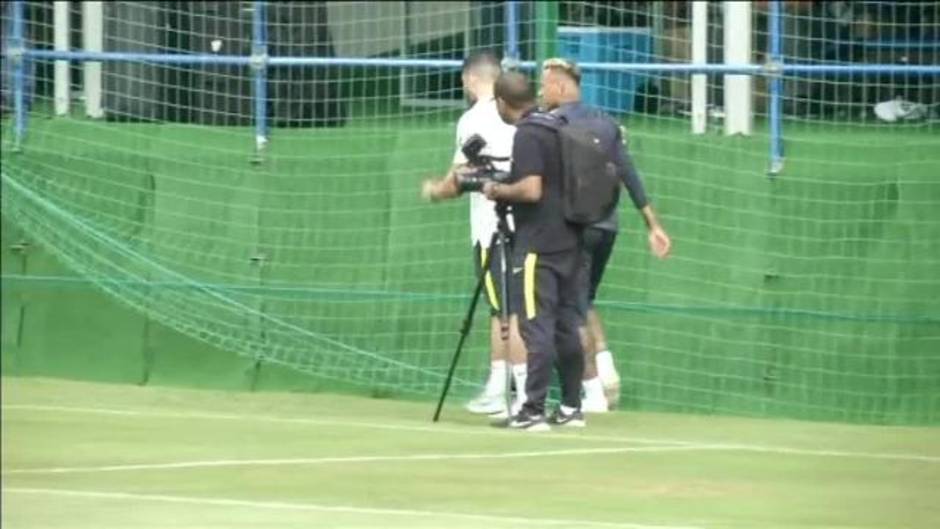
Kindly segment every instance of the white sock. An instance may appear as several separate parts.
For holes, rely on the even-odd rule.
[[[568,406],[562,404],[561,406],[560,404],[560,410],[563,414],[568,415],[569,415],[577,411],[577,408],[568,407]]]
[[[599,378],[604,382],[611,382],[619,379],[611,352],[608,349],[595,354],[595,361]]]
[[[491,367],[489,377],[485,389],[485,394],[494,397],[498,397],[505,394],[506,388],[507,362],[504,360],[491,361]]]
[[[517,394],[516,399],[522,402],[525,402],[526,398],[525,390],[527,377],[527,364],[522,363],[512,365],[512,374],[515,382]]]
[[[582,383],[585,395],[585,400],[591,400],[602,399],[607,400],[604,394],[603,385],[599,376],[591,379],[585,380]]]

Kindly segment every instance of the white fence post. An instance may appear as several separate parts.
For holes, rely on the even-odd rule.
[[[751,42],[751,1],[724,1],[724,59],[726,64],[750,64],[752,47]],[[724,95],[725,135],[741,134],[748,135],[752,134],[752,77],[748,75],[724,75]]]
[[[103,52],[103,1],[86,1],[81,4],[83,8],[83,46],[85,51],[92,52]],[[102,63],[98,61],[85,61],[84,66],[84,87],[86,115],[93,118],[103,118],[102,99]]]
[[[693,64],[706,64],[707,58],[708,1],[704,0],[692,0],[692,25],[691,56]],[[693,134],[705,134],[707,127],[707,74],[693,74],[691,89],[691,107],[692,130]]]
[[[69,114],[70,96],[70,87],[71,81],[69,60],[56,60],[54,68],[54,103],[56,115],[65,115]],[[70,24],[69,1],[57,0],[54,3],[54,51],[68,51],[70,47]]]

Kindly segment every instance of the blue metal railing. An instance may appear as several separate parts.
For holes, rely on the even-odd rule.
[[[783,82],[781,75],[776,75],[770,79],[769,102],[770,164],[769,175],[775,175],[782,171],[783,163],[782,116]],[[769,31],[769,61],[771,65],[783,65],[782,48],[781,13],[781,6],[779,0],[772,0],[769,5],[768,21]]]
[[[793,74],[816,75],[820,74],[865,75],[906,73],[925,75],[940,75],[940,65],[854,64],[805,64],[783,63],[777,65],[731,64],[607,63],[583,62],[578,65],[583,70],[614,71],[629,71],[684,74],[698,73],[764,75]],[[169,64],[189,64],[252,65],[253,56],[226,56],[207,54],[157,54],[130,52],[98,52],[35,50],[28,49],[24,52],[27,57],[45,60],[160,63]],[[267,57],[265,63],[269,66],[332,66],[349,67],[366,66],[396,68],[461,68],[462,61],[454,59],[405,59],[381,58],[306,57]],[[537,66],[534,61],[519,61],[519,68],[532,70]]]
[[[253,57],[247,56],[204,54],[160,54],[133,52],[96,52],[74,51],[27,50],[26,54],[37,59],[52,60],[118,62],[133,62],[202,65],[206,64],[223,65],[252,65]],[[267,57],[264,64],[271,66],[382,66],[393,68],[452,67],[461,67],[461,61],[452,59],[339,58],[335,57],[283,57]]]
[[[505,10],[506,28],[506,44],[505,57],[513,61],[518,61],[520,57],[519,51],[518,34],[518,10],[519,6],[517,0],[510,0],[506,2]]]
[[[256,157],[260,155],[267,142],[267,87],[266,83],[267,71],[267,59],[266,2],[259,0],[254,0],[253,5],[253,15],[252,22],[253,36],[251,65],[253,70],[254,84],[254,109],[255,141]]]
[[[25,84],[26,80],[25,71],[27,56],[27,52],[24,35],[25,20],[24,11],[24,4],[22,0],[16,0],[12,6],[12,16],[11,41],[8,50],[13,63],[13,93],[15,118],[14,131],[14,149],[19,150],[22,144],[26,123]]]
[[[28,49],[24,37],[24,0],[14,0],[12,7],[12,24],[9,53],[14,65],[13,94],[15,113],[15,146],[21,146],[26,129],[25,62],[30,59],[111,62],[116,61],[150,63],[202,65],[244,65],[253,67],[253,87],[255,142],[256,153],[260,153],[268,139],[266,69],[275,66],[310,67],[334,66],[339,67],[430,68],[459,69],[462,61],[449,59],[418,59],[267,56],[266,1],[254,0],[252,56],[223,56],[211,54],[159,54],[128,52],[61,51]],[[770,173],[775,174],[781,170],[784,156],[782,130],[782,101],[784,96],[783,75],[806,76],[832,75],[853,76],[904,74],[933,76],[940,75],[940,65],[856,64],[785,64],[781,51],[782,30],[781,23],[781,1],[772,0],[769,5],[769,60],[767,64],[676,64],[583,62],[579,65],[585,71],[649,72],[663,74],[690,74],[694,73],[762,75],[771,76],[769,105]],[[519,3],[511,0],[505,4],[506,56],[515,60],[519,58]],[[530,70],[537,68],[535,61],[517,61],[516,66]]]

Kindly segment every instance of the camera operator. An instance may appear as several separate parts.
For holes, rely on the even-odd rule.
[[[518,324],[514,315],[510,316],[508,342],[502,339],[500,321],[498,317],[502,294],[499,290],[500,259],[496,249],[489,248],[493,233],[497,228],[498,220],[495,210],[495,203],[479,193],[470,193],[471,242],[477,274],[485,274],[485,291],[491,310],[490,338],[491,346],[491,365],[488,379],[483,390],[478,396],[467,403],[466,408],[469,412],[500,417],[508,416],[512,410],[506,410],[507,370],[510,370],[518,393],[512,407],[516,411],[525,400],[524,389],[526,385],[526,351],[518,330]],[[494,169],[508,171],[515,127],[505,123],[498,114],[493,96],[493,85],[501,71],[499,59],[492,53],[483,51],[468,56],[463,62],[462,79],[464,91],[472,106],[459,119],[456,132],[456,148],[452,168],[443,179],[423,181],[422,194],[425,199],[435,201],[457,198],[461,195],[461,175],[479,169],[467,167],[468,160],[463,151],[464,146],[481,139],[485,144],[479,154],[486,157],[504,158],[508,161],[493,162]],[[481,265],[490,253],[488,270],[483,271]]]
[[[519,72],[503,72],[497,80],[494,89],[498,111],[503,120],[516,126],[512,155],[512,164],[508,183],[488,182],[482,188],[487,198],[512,205],[516,226],[513,261],[513,296],[522,297],[517,304],[520,330],[528,352],[527,400],[520,411],[502,424],[511,428],[533,431],[550,431],[549,423],[572,426],[585,426],[580,407],[580,395],[584,358],[578,328],[582,320],[578,311],[578,271],[580,259],[581,229],[565,220],[562,204],[562,165],[560,143],[556,132],[538,124],[538,120],[555,119],[537,111],[534,91],[527,77]],[[545,416],[545,402],[556,357],[561,382],[562,404],[549,421]]]
[[[618,211],[615,207],[606,219],[585,229],[581,272],[580,307],[582,314],[586,316],[585,375],[583,386],[585,396],[581,411],[600,413],[605,412],[619,400],[620,381],[606,339],[601,320],[594,306],[595,296],[616,239],[618,230]],[[641,215],[647,227],[649,247],[652,253],[660,259],[666,259],[670,252],[671,240],[659,222],[630,156],[623,147],[622,133],[617,123],[599,109],[590,107],[581,102],[580,69],[574,62],[558,58],[543,61],[541,93],[543,106],[555,115],[562,116],[570,123],[602,115],[607,126],[603,132],[609,137],[616,137],[611,144],[618,146],[613,156],[620,168],[619,172],[635,207]]]

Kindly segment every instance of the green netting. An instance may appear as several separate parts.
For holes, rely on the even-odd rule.
[[[350,389],[381,394],[432,396],[440,389],[473,284],[466,200],[434,206],[419,201],[420,181],[444,173],[453,155],[454,122],[460,111],[452,80],[428,69],[359,68],[324,81],[345,87],[334,95],[349,103],[342,127],[273,128],[262,162],[254,163],[255,132],[248,126],[228,126],[229,111],[217,110],[208,123],[121,123],[77,115],[54,116],[48,93],[37,91],[22,152],[12,153],[11,117],[4,118],[2,184],[4,231],[3,305],[3,366],[6,373],[47,374],[129,382],[290,389]],[[882,125],[868,122],[827,122],[792,114],[785,123],[786,168],[779,176],[767,177],[768,128],[759,104],[753,136],[691,135],[680,89],[650,74],[639,78],[634,107],[612,109],[627,126],[631,149],[654,204],[674,241],[674,257],[663,263],[650,256],[638,216],[629,206],[622,207],[622,232],[597,301],[624,384],[623,405],[630,409],[706,412],[889,423],[937,423],[940,419],[940,144],[934,121]],[[414,50],[383,41],[377,54],[460,55],[453,32],[476,23],[464,7],[430,8],[413,22]],[[488,364],[486,325],[477,325],[457,375],[457,392],[466,396],[481,381]],[[333,26],[338,48],[357,49],[349,25],[398,14],[348,14]],[[527,25],[521,52],[532,54],[534,28]],[[652,48],[659,59],[676,60],[658,46]],[[246,72],[219,74],[243,81]],[[670,25],[683,18],[660,13]],[[30,244],[25,252],[12,248],[23,240]]]
[[[199,129],[146,125],[116,127],[86,121],[33,123],[28,152],[4,155],[4,217],[81,275],[66,281],[39,269],[23,274],[4,267],[5,289],[44,282],[43,296],[76,296],[92,315],[102,301],[75,287],[75,281],[93,281],[149,319],[251,360],[228,368],[240,381],[256,359],[363,387],[430,394],[438,390],[472,282],[463,203],[434,207],[421,204],[415,192],[423,173],[446,163],[450,134],[445,124],[416,132],[380,133],[375,141],[357,142],[353,131],[299,132],[271,150],[269,163],[253,167],[246,159],[212,155],[227,148],[224,141],[210,142]],[[856,134],[857,146],[847,146],[842,136],[814,131],[793,133],[791,163],[785,176],[766,178],[760,139],[684,136],[679,126],[637,119],[631,126],[633,151],[676,243],[676,256],[665,264],[649,257],[632,211],[622,211],[625,227],[602,289],[600,306],[625,380],[625,404],[631,408],[767,414],[866,421],[919,422],[936,420],[940,376],[937,266],[937,185],[931,181],[937,143],[931,135]],[[70,372],[67,328],[82,327],[79,314],[25,329],[52,341],[34,350],[60,356],[27,360],[54,372]],[[197,367],[205,359],[198,348],[188,347],[183,354],[157,342],[156,379],[197,383],[213,371]],[[458,378],[475,383],[485,366],[485,335],[478,331]],[[106,354],[105,371],[142,357],[139,346]],[[140,315],[108,322],[121,334],[131,325],[144,343]],[[436,161],[408,155],[430,148],[441,154]],[[311,172],[309,161],[351,160],[331,167],[324,162]],[[669,155],[678,143],[686,154],[681,158]],[[144,370],[134,362],[120,369]],[[841,161],[829,155],[838,145]]]

